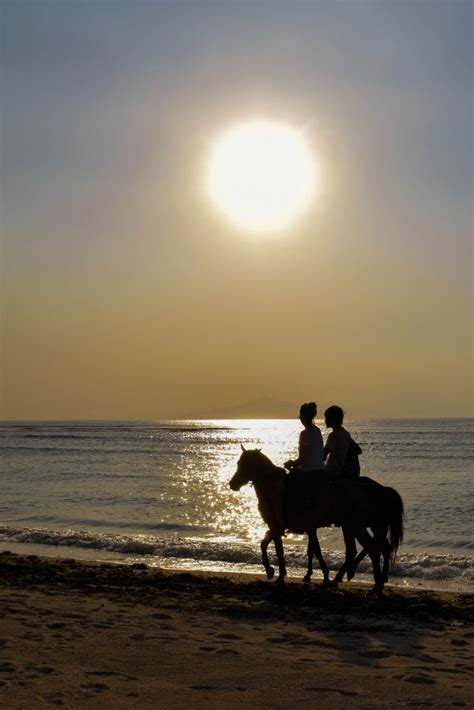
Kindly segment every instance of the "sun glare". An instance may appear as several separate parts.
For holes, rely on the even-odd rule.
[[[285,124],[267,121],[255,121],[237,125],[218,138],[212,148],[208,167],[207,188],[215,204],[236,224],[254,232],[270,232],[284,229],[308,208],[314,196],[317,176],[315,163],[302,133]]]

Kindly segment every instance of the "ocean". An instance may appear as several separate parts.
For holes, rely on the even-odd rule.
[[[240,445],[258,447],[278,465],[296,454],[300,422],[291,420],[189,420],[183,421],[103,422],[16,422],[0,424],[1,475],[0,528],[0,549],[35,554],[92,559],[130,564],[140,562],[171,569],[262,573],[258,542],[265,528],[257,511],[255,493],[249,485],[236,494],[228,486],[240,454]],[[474,575],[473,555],[472,466],[473,420],[409,419],[401,420],[352,420],[345,425],[362,448],[362,473],[397,489],[405,504],[405,538],[390,582],[404,586],[472,590]],[[319,530],[319,539],[330,568],[336,570],[343,557],[342,533],[337,527]],[[284,540],[290,575],[304,576],[306,539],[291,534]],[[369,566],[361,564],[361,579],[369,579]],[[325,437],[324,424],[317,421]]]

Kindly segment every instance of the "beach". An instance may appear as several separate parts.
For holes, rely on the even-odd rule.
[[[339,591],[327,591],[317,584],[305,585],[295,579],[282,586],[265,581],[263,576],[178,572],[127,565],[27,556],[4,552],[0,554],[0,594],[1,606],[0,707],[4,710],[61,706],[65,708],[209,708],[366,707],[472,707],[473,594],[406,590],[388,587],[380,601],[370,594],[371,587],[353,582],[341,585]]]

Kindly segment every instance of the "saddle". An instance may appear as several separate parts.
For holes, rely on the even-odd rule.
[[[307,472],[299,470],[292,470],[288,475],[286,479],[285,504],[285,509],[288,513],[313,509],[317,506],[322,486],[327,483],[328,477],[322,472]]]

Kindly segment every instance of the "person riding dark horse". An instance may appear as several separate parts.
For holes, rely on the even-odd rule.
[[[287,504],[290,508],[295,509],[306,507],[312,504],[317,496],[321,485],[326,480],[324,460],[324,451],[322,435],[320,429],[313,423],[317,413],[317,406],[315,402],[301,404],[299,415],[300,420],[304,428],[300,433],[297,459],[287,461],[284,465],[289,471],[286,481],[287,499]]]
[[[326,442],[323,455],[326,462],[326,470],[330,479],[349,479],[356,480],[360,475],[360,465],[358,457],[362,453],[362,449],[352,438],[348,431],[342,426],[344,417],[344,413],[341,407],[332,404],[325,412],[325,423],[327,428],[332,430]]]

